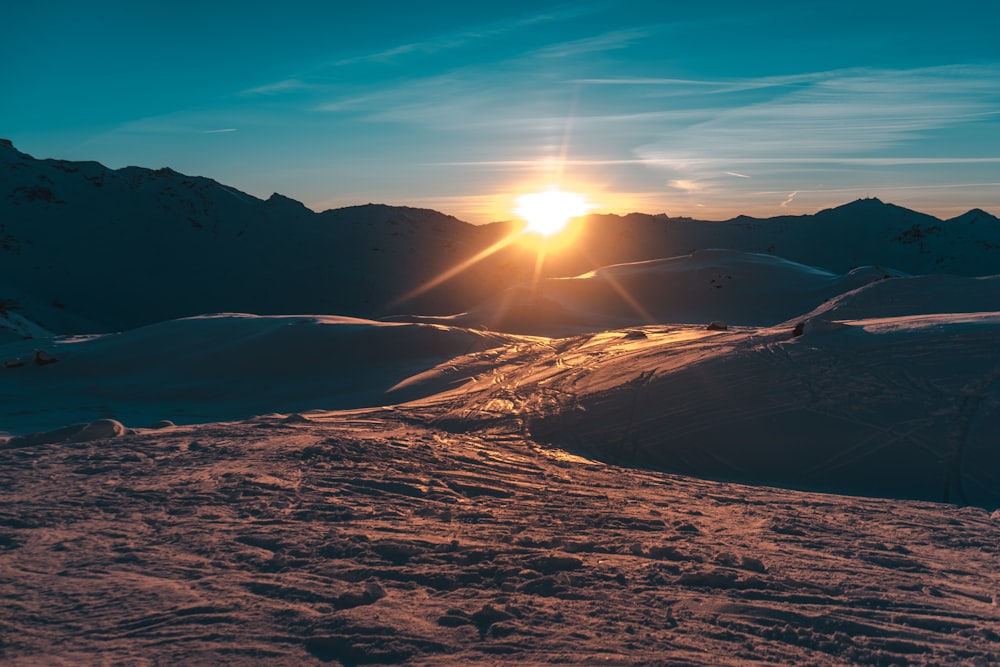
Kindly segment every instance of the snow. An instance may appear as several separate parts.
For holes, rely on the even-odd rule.
[[[23,365],[0,374],[0,393],[4,398],[0,421],[10,432],[23,433],[46,430],[49,426],[88,421],[102,417],[118,419],[132,426],[142,426],[163,419],[184,423],[237,419],[274,411],[367,407],[416,398],[422,394],[399,389],[390,397],[385,392],[410,376],[470,352],[507,343],[511,336],[431,325],[382,323],[335,316],[256,316],[241,314],[218,314],[170,321],[115,334],[52,338],[43,347],[57,362],[40,367],[30,361],[41,340],[27,340],[0,346],[0,361],[22,360]]]
[[[0,504],[0,632],[4,664],[240,664],[283,665],[408,664],[825,665],[995,664],[1000,658],[1000,616],[996,607],[997,519],[981,508],[827,495],[723,483],[574,459],[520,437],[443,431],[414,411],[395,409],[264,417],[235,423],[178,427],[96,441],[0,448],[0,486],[13,501]]]
[[[1000,431],[1000,353],[1000,312],[959,315],[931,315],[837,322],[814,318],[806,320],[799,336],[791,327],[729,329],[725,332],[677,325],[645,327],[643,338],[612,331],[567,339],[556,347],[542,343],[505,354],[493,361],[492,374],[438,399],[455,416],[488,424],[516,415],[531,438],[616,463],[664,469],[706,477],[814,490],[1000,506],[1000,456],[995,435]]]
[[[863,266],[841,275],[769,255],[708,248],[683,256],[603,267],[573,278],[546,279],[534,287],[516,286],[462,315],[440,318],[424,316],[398,319],[492,329],[526,334],[556,336],[657,323],[707,323],[717,319],[736,324],[761,326],[775,324],[805,313],[813,306],[875,281],[901,275],[898,271]]]
[[[552,256],[536,282],[531,251],[512,245],[414,300],[398,299],[496,241],[504,226],[475,228],[435,212],[371,205],[316,214],[277,193],[264,202],[207,179],[161,170],[32,159],[0,140],[0,596],[0,660],[6,664],[649,664],[984,665],[1000,663],[997,578],[1000,520],[1000,220],[978,209],[948,221],[865,199],[811,216],[709,223],[658,216],[590,216],[575,248]]]

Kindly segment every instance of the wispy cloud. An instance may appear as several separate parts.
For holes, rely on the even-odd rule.
[[[878,185],[875,189],[883,191],[903,191],[914,190],[925,191],[995,187],[1000,186],[1000,182],[977,182],[973,183],[933,183],[917,185]],[[847,193],[874,189],[871,184],[846,187],[806,189],[794,192],[792,195],[824,193]],[[750,194],[762,196],[780,195],[786,193],[782,191],[759,191]]]
[[[364,110],[369,111],[373,108],[385,107],[389,101],[397,101],[405,97],[398,89],[390,91],[379,91],[371,93],[344,97],[336,100],[322,103],[315,107],[315,111],[336,112],[341,112],[353,110]]]
[[[693,86],[718,87],[726,84],[718,80],[697,80],[678,78],[659,78],[623,77],[621,78],[598,78],[570,79],[569,83],[585,85],[652,86]]]
[[[240,95],[248,95],[252,96],[257,95],[272,95],[309,89],[313,86],[297,78],[290,78],[255,87],[241,92]]]
[[[635,179],[637,166],[667,173],[667,180],[698,182],[707,194],[724,187],[742,187],[734,179],[750,180],[751,175],[765,182],[768,176],[783,170],[790,178],[803,169],[898,168],[998,164],[1000,156],[941,153],[945,145],[928,146],[925,138],[937,131],[973,123],[990,122],[1000,102],[1000,92],[984,83],[1000,77],[1000,67],[940,67],[908,71],[878,70],[845,70],[751,80],[745,86],[758,89],[749,99],[706,96],[693,89],[684,105],[625,91],[604,114],[593,101],[574,114],[569,158],[561,163],[565,169],[622,169]],[[427,161],[441,167],[474,167],[496,171],[535,173],[550,169],[544,151],[539,149],[538,137],[548,134],[560,143],[569,115],[553,115],[546,98],[555,98],[550,80],[535,79],[528,60],[501,72],[484,72],[472,67],[442,76],[414,81],[388,91],[330,102],[326,110],[352,110],[378,121],[416,123],[451,133],[487,129],[498,140],[491,151],[481,136],[464,145],[464,152],[486,158]],[[515,84],[520,95],[509,94]],[[701,82],[711,91],[712,81]],[[720,82],[735,87],[736,81]]]
[[[709,93],[727,93],[772,88],[784,88],[801,86],[824,79],[825,73],[804,73],[806,74],[762,77],[752,77],[736,79],[698,79],[643,77],[619,77],[571,79],[570,83],[582,85],[605,86],[651,87],[683,94],[694,90],[700,94]]]
[[[688,193],[698,192],[704,189],[703,185],[695,181],[684,179],[674,179],[669,182],[669,186],[675,189],[681,190]]]
[[[810,75],[813,83],[741,106],[720,106],[715,113],[698,123],[672,131],[661,141],[641,146],[636,153],[652,163],[672,158],[682,161],[717,158],[738,158],[794,160],[828,160],[864,156],[922,138],[929,132],[981,120],[995,113],[1000,94],[995,84],[1000,74],[1000,68],[946,67],[906,71],[839,71]],[[880,158],[887,160],[897,159],[911,163],[911,158]],[[919,158],[924,163],[936,158]]]
[[[717,157],[694,158],[649,157],[622,159],[568,159],[561,161],[567,166],[601,166],[646,165],[674,167],[716,167],[721,164],[730,163],[752,165],[780,165],[784,164],[799,165],[891,166],[924,165],[1000,164],[1000,157],[891,157],[887,158],[869,157],[840,157],[818,158],[795,157],[737,158],[721,155]],[[535,159],[528,160],[499,160],[459,161],[424,163],[428,166],[464,166],[522,168],[537,168],[543,161]],[[738,172],[724,171],[725,175],[747,179],[753,177]]]
[[[634,28],[611,31],[590,37],[562,42],[533,51],[528,55],[546,58],[565,58],[576,57],[587,54],[625,48],[637,41],[651,36],[654,32],[648,28]]]
[[[203,134],[215,134],[236,132],[238,128],[224,128],[220,129],[216,129],[208,130],[203,131]]]
[[[547,160],[539,159],[526,159],[524,160],[492,160],[470,161],[458,161],[427,163],[428,166],[451,166],[462,167],[466,166],[483,167],[493,167],[517,169],[519,168],[536,169],[546,164]],[[604,166],[627,165],[641,165],[647,163],[641,159],[566,159],[559,161],[566,166]]]
[[[334,65],[345,66],[369,62],[387,62],[412,54],[433,53],[462,48],[472,43],[503,36],[533,26],[565,21],[593,12],[594,8],[582,4],[572,7],[564,7],[557,10],[527,14],[490,23],[469,29],[440,34],[421,41],[411,42],[380,50],[337,60]]]
[[[872,167],[937,165],[988,164],[1000,164],[1000,157],[963,157],[959,156],[947,157],[846,157],[840,156],[818,157],[806,157],[795,155],[764,157],[735,157],[724,154],[702,157],[688,156],[650,155],[632,160],[623,160],[607,161],[608,164],[638,163],[653,166],[660,166],[680,168],[709,168],[716,169],[725,164],[760,165],[769,165],[852,166],[865,166]],[[725,172],[730,175],[738,175],[729,172]]]
[[[795,198],[799,193],[797,190],[788,194],[786,199],[779,205],[782,208],[787,207]]]

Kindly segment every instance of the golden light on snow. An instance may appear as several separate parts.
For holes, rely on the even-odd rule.
[[[571,219],[584,215],[593,208],[584,195],[572,192],[565,192],[556,187],[551,187],[545,191],[521,195],[516,200],[517,206],[513,212],[528,223],[525,232],[536,233],[544,237],[549,237],[563,230]]]

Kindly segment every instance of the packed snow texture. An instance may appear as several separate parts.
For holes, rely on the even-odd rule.
[[[507,432],[443,432],[424,409],[401,409],[274,415],[234,423],[165,428],[98,440],[0,447],[0,596],[0,661],[10,665],[65,664],[443,665],[552,664],[671,665],[992,665],[1000,661],[996,576],[1000,514],[973,507],[824,495],[706,481],[585,460]]]

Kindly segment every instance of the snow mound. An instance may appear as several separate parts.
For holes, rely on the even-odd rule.
[[[127,434],[128,430],[122,423],[112,419],[99,419],[89,423],[76,424],[53,430],[34,433],[23,436],[14,437],[7,440],[5,448],[27,447],[50,444],[91,442],[116,438]]]
[[[510,342],[510,337],[432,325],[380,323],[351,318],[316,316],[261,317],[234,313],[170,321],[118,334],[52,339],[47,346],[48,354],[59,363],[0,368],[0,393],[6,397],[0,411],[0,428],[19,433],[44,430],[54,425],[111,417],[133,424],[149,424],[168,419],[179,424],[244,418],[268,412],[364,407],[404,401],[441,387],[404,387],[388,398],[386,391],[410,376],[464,354]],[[34,340],[0,345],[0,359],[29,357]]]
[[[900,276],[892,280],[877,281],[869,283],[833,298],[813,311],[807,316],[846,320],[916,315],[938,313],[966,313],[994,311],[1000,303],[1000,275],[979,277],[969,277],[949,275]]]
[[[644,327],[645,338],[611,331],[566,340],[556,347],[524,349],[496,361],[490,378],[467,388],[452,409],[455,415],[492,424],[515,420],[534,438],[599,459],[698,476],[819,491],[967,503],[995,507],[1000,505],[1000,453],[995,436],[1000,430],[1000,313],[941,314],[838,322],[816,318],[806,319],[800,337],[787,327],[709,332],[703,327]]]
[[[722,320],[731,325],[758,326],[774,325],[814,309],[823,302],[864,285],[902,274],[876,267],[862,267],[840,275],[770,255],[711,248],[676,257],[608,266],[576,277],[542,280],[536,289],[520,285],[465,313],[445,318],[404,318],[413,321],[433,322],[532,335],[558,336],[659,323],[705,323]]]

